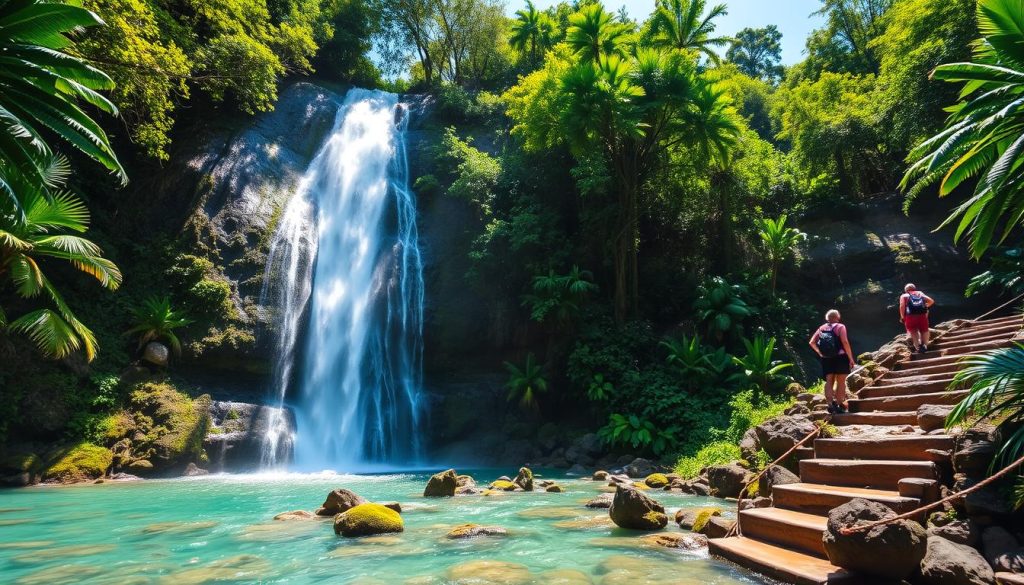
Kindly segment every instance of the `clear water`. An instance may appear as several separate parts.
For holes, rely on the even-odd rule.
[[[0,491],[0,583],[54,585],[75,583],[148,584],[254,583],[322,584],[327,583],[429,585],[447,584],[502,585],[553,584],[746,584],[767,582],[726,562],[709,558],[706,551],[691,552],[637,547],[638,533],[620,530],[607,523],[607,510],[589,510],[581,504],[598,493],[599,481],[559,480],[566,494],[525,493],[433,499],[421,497],[427,474],[355,476],[280,474],[276,475],[222,476],[169,480]],[[330,520],[272,521],[277,512],[318,507],[329,490],[344,486],[371,500],[402,502],[405,533],[347,540],[334,534]],[[510,535],[455,541],[444,538],[450,527],[468,522],[505,527]],[[715,505],[712,499],[652,492],[672,512],[679,507]],[[504,471],[474,472],[478,480],[491,480]],[[680,531],[671,522],[667,531]]]
[[[422,267],[416,223],[416,200],[410,189],[405,140],[408,112],[395,94],[353,88],[348,92],[332,129],[283,212],[268,258],[264,297],[279,308],[274,320],[281,325],[275,382],[279,402],[294,394],[297,429],[293,438],[283,420],[271,425],[264,447],[263,467],[275,467],[293,440],[296,468],[309,471],[332,468],[357,469],[368,463],[415,464],[420,457],[423,285]]]

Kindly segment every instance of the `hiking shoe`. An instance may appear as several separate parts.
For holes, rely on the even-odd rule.
[[[845,414],[848,412],[848,408],[845,406],[841,404],[837,404],[837,414]]]
[[[928,350],[927,346],[923,344],[922,344],[919,349],[920,353],[926,353]]]
[[[839,412],[839,408],[840,408],[835,401],[832,401],[827,407],[827,412],[830,414],[836,414]]]

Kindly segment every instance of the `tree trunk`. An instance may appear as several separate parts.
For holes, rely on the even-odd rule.
[[[719,272],[724,276],[732,270],[733,264],[734,234],[731,201],[731,195],[729,187],[729,179],[727,171],[719,169],[713,173],[711,185],[717,191],[719,212],[719,233],[721,240],[719,244]]]
[[[614,245],[614,265],[615,281],[614,304],[616,321],[621,324],[637,315],[638,301],[638,195],[639,187],[637,172],[627,164],[618,175],[619,212]]]

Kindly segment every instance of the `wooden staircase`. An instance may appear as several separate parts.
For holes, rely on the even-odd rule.
[[[953,451],[954,438],[941,432],[926,433],[917,426],[917,408],[927,404],[955,405],[966,393],[963,389],[948,390],[962,357],[1010,345],[1012,337],[1024,327],[1024,318],[1017,316],[970,322],[946,333],[923,355],[914,355],[863,389],[849,403],[849,413],[830,417],[833,424],[851,430],[839,437],[815,439],[812,453],[799,460],[800,483],[774,486],[771,507],[740,511],[738,519],[742,535],[708,541],[711,553],[783,582],[805,585],[869,583],[873,582],[829,563],[822,542],[829,510],[858,497],[884,504],[900,513],[912,511],[938,494],[938,486],[949,472],[949,457],[936,455]]]

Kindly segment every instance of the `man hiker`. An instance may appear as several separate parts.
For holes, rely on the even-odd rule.
[[[841,317],[839,311],[832,309],[825,314],[826,323],[819,327],[810,339],[809,344],[812,349],[820,358],[825,386],[824,391],[830,414],[846,413],[848,407],[846,393],[846,379],[855,364],[845,325],[840,322]]]
[[[899,317],[907,332],[912,348],[921,354],[926,352],[930,334],[928,316],[929,308],[934,304],[934,300],[918,290],[914,284],[910,283],[905,286],[905,292],[899,298]]]

